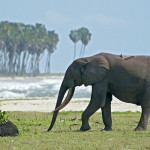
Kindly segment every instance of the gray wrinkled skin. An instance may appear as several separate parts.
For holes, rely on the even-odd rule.
[[[60,106],[64,95],[67,89],[71,87],[81,86],[83,83],[85,86],[92,85],[92,90],[91,99],[89,104],[85,110],[82,115],[82,125],[80,129],[81,131],[85,131],[90,129],[89,122],[88,124],[89,117],[93,114],[100,108],[102,109],[102,113],[103,121],[105,126],[104,130],[112,130],[111,106],[112,96],[113,95],[119,99],[124,102],[140,105],[142,109],[141,117],[138,125],[134,130],[146,130],[150,111],[150,56],[130,56],[116,55],[105,53],[101,53],[90,57],[82,58],[76,60],[69,66],[67,70],[59,92],[56,107]],[[58,111],[54,113],[51,125],[48,130],[49,132],[52,128],[58,115]]]

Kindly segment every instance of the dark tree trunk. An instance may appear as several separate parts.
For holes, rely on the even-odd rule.
[[[13,65],[13,72],[16,73],[18,71],[16,70],[17,58],[18,56],[16,54],[15,59]]]
[[[18,58],[17,71],[18,74],[20,74],[20,70],[21,58],[21,53],[19,53]]]
[[[51,74],[51,54],[52,53],[48,52],[46,63],[45,69],[45,73],[49,74],[50,72]]]
[[[82,50],[83,52],[83,43],[82,43],[80,51],[80,57],[82,57],[82,52],[83,54]]]
[[[27,50],[24,50],[22,62],[21,74],[25,74],[26,72],[25,67],[26,69],[25,64],[25,59],[27,54]]]
[[[10,48],[9,51],[9,74],[12,74],[13,72],[13,61],[16,54],[17,47],[16,43],[11,50]]]
[[[7,48],[5,46],[4,51],[4,60],[3,71],[5,75],[7,71]]]
[[[82,56],[83,57],[85,53],[86,46],[84,45]]]

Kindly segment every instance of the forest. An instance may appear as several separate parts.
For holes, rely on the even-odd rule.
[[[37,23],[34,25],[29,25],[31,24],[26,25],[23,23],[15,23],[6,21],[2,21],[1,23],[0,21],[0,75],[22,75],[29,74],[36,75],[40,74],[40,70],[39,65],[42,58],[45,52],[47,51],[47,57],[43,66],[45,71],[45,74],[50,74],[51,72],[51,57],[52,53],[56,50],[57,45],[59,41],[59,37],[57,33],[56,34],[54,30],[51,31],[47,30],[45,26],[42,24]],[[80,56],[84,56],[85,48],[88,43],[91,39],[91,34],[87,28],[81,27],[83,28],[81,28],[77,30],[71,30],[69,36],[69,38],[73,41],[74,45],[74,58],[75,60],[76,50],[76,43],[80,40],[82,42]]]

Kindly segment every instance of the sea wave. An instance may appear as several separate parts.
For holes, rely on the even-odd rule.
[[[58,77],[56,78],[52,77],[54,78],[42,79],[35,79],[37,78],[30,80],[32,79],[14,80],[0,80],[0,97],[7,98],[17,98],[34,97],[57,97],[58,95],[59,89],[62,82],[63,77],[58,78]],[[74,98],[89,98],[91,93],[91,88],[90,86],[86,87],[82,86],[81,87],[77,87],[75,91]]]

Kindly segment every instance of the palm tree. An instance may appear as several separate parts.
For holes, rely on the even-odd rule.
[[[51,73],[51,64],[50,66],[51,62],[51,54],[55,51],[57,43],[59,42],[58,34],[55,33],[55,31],[48,31],[47,33],[47,37],[45,37],[45,40],[46,48],[48,52],[47,59],[46,60],[45,73]]]
[[[83,27],[81,28],[80,28],[78,32],[79,32],[80,39],[82,43],[81,47],[80,56],[83,57],[85,52],[85,49],[87,45],[91,39],[91,34],[87,28]]]
[[[75,60],[76,54],[76,44],[80,39],[79,40],[79,35],[78,30],[71,30],[69,36],[72,41],[73,41],[74,45],[74,55],[73,59]]]

